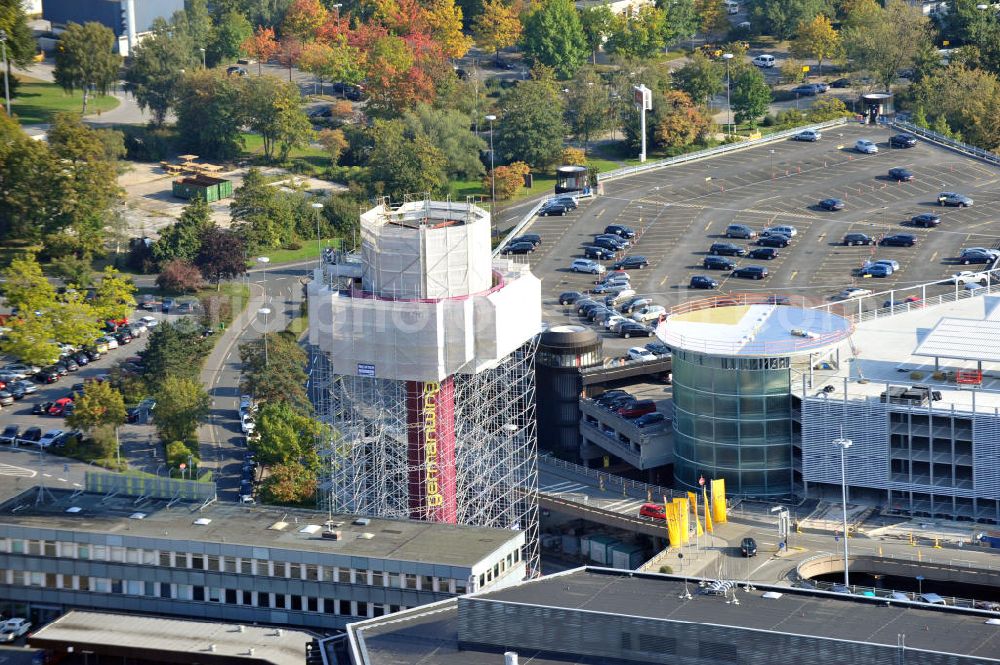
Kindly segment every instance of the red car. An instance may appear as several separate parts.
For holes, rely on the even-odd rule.
[[[58,416],[63,415],[66,410],[67,406],[72,404],[73,400],[70,398],[61,398],[57,400],[49,407],[48,414],[54,416]]]
[[[639,509],[639,516],[662,520],[666,520],[665,507],[663,504],[655,503],[646,503]]]
[[[627,419],[634,419],[646,414],[656,412],[656,403],[652,400],[636,400],[638,401],[627,402],[617,410],[618,414]]]

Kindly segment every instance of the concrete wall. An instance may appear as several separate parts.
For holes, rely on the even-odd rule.
[[[1000,571],[979,569],[968,567],[943,565],[924,562],[908,561],[884,557],[865,556],[849,557],[850,572],[889,575],[912,578],[921,575],[931,580],[1000,587]],[[843,557],[836,555],[814,557],[807,560],[798,566],[797,571],[805,580],[826,574],[843,572]]]

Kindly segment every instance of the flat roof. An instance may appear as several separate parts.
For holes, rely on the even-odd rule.
[[[322,527],[330,517],[321,511],[215,502],[200,510],[193,504],[178,503],[168,507],[168,500],[149,500],[136,504],[136,496],[114,496],[47,489],[37,503],[38,488],[33,488],[0,505],[0,524],[72,531],[218,543],[222,544],[265,547],[466,567],[472,566],[521,534],[507,529],[456,525],[406,520],[370,518],[367,525],[353,525],[356,516],[334,513],[331,518],[344,538],[335,540],[321,538]],[[75,512],[66,512],[71,508],[80,508]]]
[[[171,619],[112,613],[71,611],[32,634],[28,641],[33,645],[56,646],[73,646],[75,651],[91,650],[101,655],[107,648],[115,651],[128,650],[137,658],[158,653],[185,656],[188,662],[247,660],[248,664],[264,662],[280,665],[302,665],[305,661],[306,645],[314,639],[312,634],[301,631],[251,625]]]
[[[996,307],[996,298],[983,298],[983,303],[987,310],[985,316],[976,318],[961,318],[949,317],[941,318],[936,325],[919,343],[913,353],[917,356],[925,356],[950,359],[957,359],[1000,363],[1000,308]]]
[[[899,633],[906,633],[906,648],[971,656],[987,662],[1000,662],[1000,625],[989,625],[984,622],[998,614],[897,602],[886,608],[886,599],[866,600],[861,596],[761,585],[751,592],[737,589],[740,605],[728,604],[723,596],[700,594],[698,584],[676,577],[597,568],[582,568],[491,592],[476,594],[473,598],[664,620],[717,625],[897,647]],[[777,598],[765,598],[764,593],[773,591],[782,595]],[[692,595],[690,601],[683,597],[686,585]]]
[[[844,339],[851,333],[853,325],[848,319],[823,310],[796,306],[747,301],[725,299],[717,298],[678,306],[657,329],[657,335],[668,346],[693,352],[714,355],[747,356],[792,356],[823,349]]]

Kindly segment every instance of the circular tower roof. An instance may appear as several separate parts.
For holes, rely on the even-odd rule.
[[[821,309],[810,308],[803,300],[796,304],[789,297],[760,294],[735,294],[686,302],[672,309],[667,318],[657,328],[657,336],[671,348],[717,356],[768,357],[786,357],[809,353],[826,348],[847,338],[853,331],[853,323],[848,319]]]
[[[591,329],[577,325],[561,325],[549,328],[541,334],[539,341],[540,345],[554,351],[567,352],[585,351],[602,346],[600,337]]]

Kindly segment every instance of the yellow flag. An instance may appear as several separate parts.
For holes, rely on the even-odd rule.
[[[712,514],[715,525],[727,522],[726,507],[725,484],[724,479],[716,479],[711,481],[712,485]]]
[[[688,499],[681,497],[677,497],[673,501],[678,519],[678,524],[680,539],[681,544],[689,543]]]
[[[705,528],[708,533],[713,533],[714,531],[707,491],[707,487],[703,485],[703,500],[704,510]]]
[[[666,506],[666,516],[669,542],[670,546],[678,546],[682,545],[676,504],[668,503]]]

